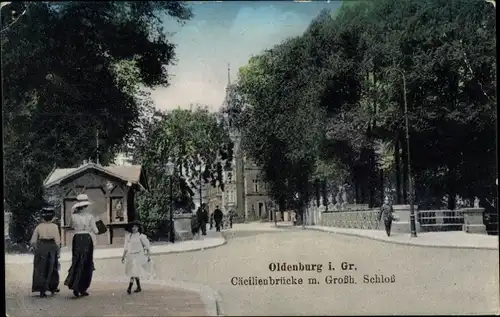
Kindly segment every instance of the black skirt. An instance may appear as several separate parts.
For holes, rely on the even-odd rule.
[[[32,285],[32,292],[44,292],[49,291],[54,292],[58,289],[59,283],[58,260],[57,256],[58,252],[58,247],[53,239],[48,240],[40,239],[37,244],[34,254],[34,263]]]
[[[68,272],[68,275],[64,283],[69,289],[84,293],[90,286],[94,269],[93,256],[94,248],[92,239],[90,234],[75,234],[72,241],[72,262]]]

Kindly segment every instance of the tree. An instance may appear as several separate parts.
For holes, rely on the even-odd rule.
[[[304,162],[306,166],[320,166],[325,162],[342,162],[355,184],[357,202],[368,200],[369,205],[379,204],[395,177],[397,202],[402,203],[406,193],[408,170],[404,125],[405,111],[403,95],[407,96],[412,168],[421,204],[429,196],[441,198],[446,192],[450,197],[450,209],[456,193],[467,197],[493,192],[495,188],[494,140],[487,135],[493,135],[496,78],[494,72],[496,65],[494,31],[494,12],[488,3],[465,1],[388,1],[359,2],[343,6],[335,16],[324,11],[314,20],[303,35],[289,40],[250,60],[249,65],[241,70],[238,86],[248,105],[244,124],[248,132],[247,149],[264,166],[285,166],[281,172],[275,169],[265,172],[271,183],[282,184],[279,193],[294,190],[288,185],[317,178],[323,169],[305,168],[307,177],[293,179],[294,168]],[[407,90],[402,89],[404,78]]]
[[[245,109],[243,119],[243,146],[246,154],[254,160],[262,168],[264,178],[268,184],[268,190],[270,194],[279,204],[281,209],[288,207],[300,207],[305,205],[309,198],[309,179],[314,170],[316,159],[315,149],[319,148],[322,125],[322,116],[321,111],[315,111],[314,97],[315,91],[312,89],[305,91],[301,85],[306,78],[310,78],[315,68],[309,63],[302,69],[296,66],[304,63],[302,58],[306,48],[303,41],[299,38],[292,38],[261,55],[250,60],[250,65],[240,70],[238,81],[238,90],[242,97],[248,105]],[[299,201],[286,204],[293,201],[296,194],[299,194]]]
[[[181,2],[107,2],[91,3],[82,2],[14,2],[1,7],[2,21],[2,65],[4,126],[5,196],[16,225],[14,232],[16,241],[25,239],[31,234],[23,227],[31,222],[31,216],[43,201],[42,185],[44,178],[54,166],[71,167],[85,159],[96,157],[95,135],[97,129],[105,138],[100,147],[101,156],[100,160],[104,165],[112,158],[113,152],[136,127],[141,111],[138,86],[151,87],[168,84],[167,66],[174,60],[174,45],[166,39],[161,18],[166,14],[181,21],[188,19],[192,16],[191,11]],[[11,24],[11,11],[21,12],[26,11],[15,23]]]
[[[134,160],[141,163],[149,176],[151,190],[140,195],[138,199],[138,211],[141,218],[149,229],[152,237],[158,237],[162,229],[161,224],[169,217],[170,204],[168,176],[164,174],[164,167],[169,160],[175,164],[175,175],[173,176],[174,200],[189,208],[193,208],[192,191],[206,183],[210,183],[214,187],[218,186],[224,191],[223,170],[231,166],[233,157],[232,150],[233,146],[223,122],[218,119],[217,114],[211,113],[205,108],[198,108],[194,111],[178,109],[168,112],[158,112],[156,117],[152,121],[148,129],[141,138],[136,139],[132,146],[135,150]]]

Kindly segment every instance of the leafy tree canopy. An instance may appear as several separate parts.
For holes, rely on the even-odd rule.
[[[165,167],[168,161],[174,163],[175,171],[173,184],[175,188],[174,193],[174,200],[188,207],[193,208],[192,196],[194,191],[198,190],[203,184],[208,183],[215,187],[217,186],[224,190],[224,185],[222,181],[224,168],[231,166],[233,158],[233,145],[223,122],[219,120],[216,114],[210,112],[205,108],[199,108],[193,111],[179,109],[168,112],[158,112],[141,138],[137,138],[132,146],[134,150],[134,160],[141,163],[149,175],[150,191],[141,194],[138,200],[138,210],[142,221],[147,222],[152,230],[160,231],[158,225],[168,218],[170,207],[170,196],[165,194],[170,190],[168,177],[165,173]]]
[[[161,23],[165,17],[174,18],[182,22],[192,17],[191,10],[182,2],[161,1],[153,2],[75,2],[13,2],[1,7],[2,27],[2,37],[1,41],[4,121],[5,194],[8,206],[14,214],[15,222],[23,226],[42,201],[41,185],[44,178],[54,166],[71,167],[90,157],[96,158],[96,130],[100,131],[103,141],[100,146],[102,164],[106,164],[112,157],[113,150],[136,128],[143,110],[141,105],[148,97],[139,95],[139,86],[150,87],[168,84],[167,66],[175,59],[174,45],[168,41]],[[29,234],[24,229],[18,228],[22,235]]]
[[[323,168],[324,162],[341,162],[333,166],[347,166],[351,175],[364,175],[371,183],[353,179],[375,189],[375,172],[406,168],[404,131],[405,95],[407,100],[410,129],[410,142],[413,174],[423,191],[434,187],[434,195],[448,194],[453,198],[457,192],[464,196],[479,195],[494,190],[495,167],[494,116],[496,77],[495,12],[488,3],[477,1],[365,1],[343,6],[334,16],[325,10],[314,20],[303,35],[288,40],[251,59],[248,65],[241,69],[237,89],[247,104],[242,116],[246,152],[262,165],[268,181],[277,184],[276,197],[301,187],[298,183],[330,172]]]

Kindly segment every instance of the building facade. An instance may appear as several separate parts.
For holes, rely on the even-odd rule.
[[[226,214],[233,211],[235,215],[235,222],[262,220],[271,220],[272,216],[269,210],[272,203],[271,199],[267,194],[266,185],[261,176],[261,170],[252,160],[245,156],[240,147],[241,139],[241,135],[233,135],[234,148],[233,152],[235,155],[230,170],[224,172],[223,178],[224,186],[224,192],[219,187],[215,188],[209,185],[206,186],[207,198],[210,214],[218,206]],[[227,108],[229,104],[230,69],[228,64],[228,86],[226,89],[226,97],[223,103],[223,107]]]
[[[236,221],[240,222],[245,221],[270,220],[271,216],[269,211],[269,207],[273,200],[267,195],[265,182],[262,180],[261,169],[248,158],[244,158],[244,173],[243,177],[244,183],[244,206],[242,214],[238,214],[238,196],[236,178],[236,169],[234,163],[231,170],[225,171],[223,176],[224,180],[224,192],[218,187],[214,188],[209,184],[205,185],[207,196],[207,200],[203,202],[208,203],[210,214],[218,207],[226,214],[232,211],[236,214]]]

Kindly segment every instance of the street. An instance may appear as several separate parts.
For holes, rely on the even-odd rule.
[[[158,279],[187,281],[205,284],[220,292],[222,299],[220,306],[224,315],[292,315],[427,314],[477,314],[498,313],[498,251],[412,247],[300,229],[293,229],[270,231],[238,230],[241,225],[236,225],[234,229],[224,232],[228,240],[227,245],[207,250],[154,256]],[[113,277],[120,278],[123,273],[117,269],[118,259],[96,260],[95,279]],[[295,281],[302,277],[303,284],[283,285],[259,285],[258,279],[274,279],[293,277]],[[310,271],[286,272],[270,271],[270,263],[283,264],[294,270],[308,263]],[[254,286],[232,285],[230,280],[234,277],[233,281],[253,280]],[[309,277],[316,278],[316,284],[310,285]],[[322,264],[322,269],[312,268],[313,264]],[[65,262],[61,272],[68,270]],[[30,271],[30,265],[23,265],[26,270]],[[336,270],[329,271],[329,265]],[[16,272],[21,272],[18,265]],[[7,272],[13,269],[8,266]]]

